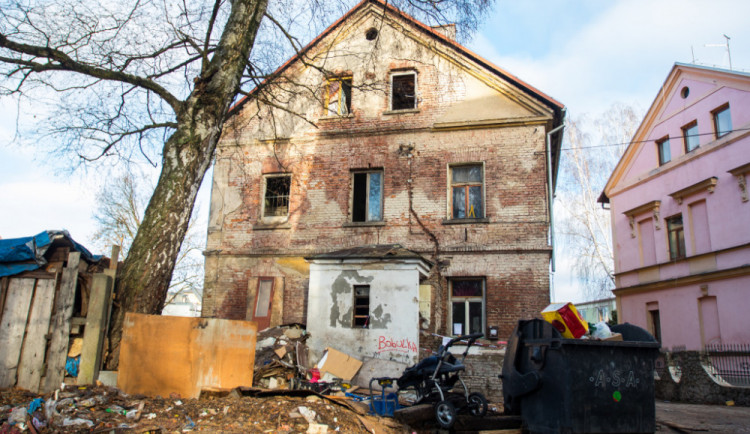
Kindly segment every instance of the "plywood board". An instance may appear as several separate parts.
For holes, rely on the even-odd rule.
[[[47,353],[47,368],[42,388],[42,392],[50,392],[59,387],[63,380],[69,341],[70,325],[78,276],[80,257],[80,252],[71,252],[68,257],[67,266],[63,269],[61,283],[55,302],[51,327],[51,337],[49,349]]]
[[[10,280],[4,307],[0,319],[0,388],[13,387],[16,383],[16,378],[27,321],[35,283],[35,279],[28,279],[14,278]]]
[[[256,322],[214,319],[160,316],[127,313],[124,322],[119,364],[118,387],[126,393],[167,396],[174,392],[185,398],[198,398],[201,389],[219,390],[252,385],[257,329]]]
[[[78,384],[92,384],[97,378],[101,362],[102,350],[108,318],[114,279],[104,273],[97,273],[93,277],[86,324],[79,368]]]
[[[17,387],[34,392],[38,392],[45,359],[45,354],[47,343],[46,335],[49,329],[55,292],[55,280],[49,279],[39,279],[37,281],[25,338],[18,373]]]

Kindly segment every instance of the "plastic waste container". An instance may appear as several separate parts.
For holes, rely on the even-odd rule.
[[[533,433],[614,432],[629,432],[642,433],[655,432],[654,367],[660,345],[647,331],[627,323],[612,327],[612,332],[622,333],[623,341],[605,341],[562,338],[560,333],[546,321],[534,319],[520,321],[508,342],[501,376],[506,414],[520,415],[525,427]]]

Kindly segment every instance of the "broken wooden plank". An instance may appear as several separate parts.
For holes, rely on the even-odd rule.
[[[59,387],[63,380],[69,340],[70,322],[72,315],[76,286],[78,278],[78,267],[80,259],[80,252],[73,252],[69,254],[67,266],[63,270],[60,289],[57,295],[54,310],[51,331],[52,336],[47,356],[47,368],[43,386],[41,387],[42,392],[49,392]]]
[[[46,335],[49,329],[55,292],[55,280],[45,279],[36,280],[36,287],[23,346],[18,372],[17,387],[38,393],[42,372],[44,367],[45,354],[47,343]]]
[[[16,383],[16,376],[30,307],[35,283],[35,279],[12,278],[9,283],[8,290],[1,318],[0,327],[0,369],[0,388],[13,387]]]
[[[79,367],[78,385],[91,384],[97,379],[101,363],[102,351],[102,345],[105,337],[104,333],[106,329],[110,302],[114,279],[106,274],[97,272],[93,277],[88,315],[84,332],[83,345]]]

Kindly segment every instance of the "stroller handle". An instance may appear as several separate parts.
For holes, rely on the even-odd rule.
[[[439,352],[439,356],[443,355],[448,351],[451,346],[457,342],[467,340],[468,344],[464,356],[468,353],[468,350],[473,344],[476,340],[484,336],[483,333],[475,333],[473,334],[465,335],[456,337],[447,342],[446,345],[440,347]]]

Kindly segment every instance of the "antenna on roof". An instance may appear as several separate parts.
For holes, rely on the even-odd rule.
[[[726,47],[727,52],[729,61],[729,69],[732,70],[731,53],[730,48],[729,41],[731,38],[725,34],[722,35],[726,38],[726,43],[724,44],[705,44],[706,47]]]
[[[692,63],[694,64],[696,63],[695,59],[694,50],[693,46],[691,44],[691,49]]]

